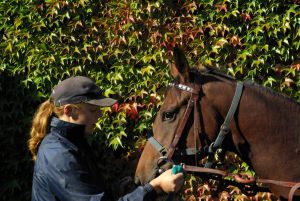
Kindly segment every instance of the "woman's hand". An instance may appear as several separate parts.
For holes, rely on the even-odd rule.
[[[170,169],[161,174],[161,175],[149,182],[151,183],[148,184],[152,185],[156,192],[157,193],[159,194],[163,192],[167,193],[178,192],[181,188],[184,182],[184,177],[183,173],[172,174],[172,170]]]

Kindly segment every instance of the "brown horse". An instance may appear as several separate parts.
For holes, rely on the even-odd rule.
[[[158,175],[161,168],[169,168],[169,163],[161,164],[160,158],[171,159],[177,163],[184,162],[191,163],[188,156],[182,156],[181,149],[195,149],[202,150],[216,140],[217,136],[232,103],[238,81],[214,70],[202,72],[196,71],[191,71],[184,54],[179,48],[175,47],[174,51],[175,63],[170,66],[171,73],[174,78],[165,93],[165,99],[154,121],[153,131],[157,146],[148,141],[140,158],[136,171],[136,182],[144,184]],[[258,177],[275,180],[300,182],[300,105],[295,101],[256,84],[247,82],[243,84],[243,90],[240,99],[236,104],[236,109],[232,114],[232,119],[228,122],[230,131],[221,141],[221,147],[227,151],[232,151],[236,153],[253,168]],[[276,195],[287,198],[290,188],[274,185],[268,185],[269,189]],[[196,97],[197,104],[192,107],[189,117],[185,117],[189,106],[191,97]],[[182,129],[182,136],[174,140],[178,132]],[[178,128],[183,121],[187,121],[183,128]],[[196,109],[200,112],[192,114]],[[196,125],[196,120],[201,123]],[[195,129],[198,136],[194,135]]]

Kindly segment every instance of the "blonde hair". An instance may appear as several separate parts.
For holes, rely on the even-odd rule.
[[[44,137],[46,136],[48,129],[50,119],[52,116],[54,114],[59,117],[63,115],[64,111],[64,106],[56,107],[55,107],[53,103],[49,98],[48,100],[44,102],[40,105],[33,118],[31,130],[30,134],[30,138],[28,141],[28,147],[32,155],[33,160],[36,160],[36,157],[39,146]]]

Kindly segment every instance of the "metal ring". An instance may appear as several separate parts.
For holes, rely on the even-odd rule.
[[[174,163],[171,159],[170,161],[167,157],[164,156],[163,156],[159,157],[159,159],[157,161],[157,166],[160,167],[161,165],[160,166],[161,162],[171,163],[170,164],[174,165]]]

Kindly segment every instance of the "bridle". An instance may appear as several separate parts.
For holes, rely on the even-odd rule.
[[[236,181],[241,184],[244,184],[244,190],[247,191],[250,186],[251,189],[251,184],[260,183],[273,184],[286,187],[291,187],[288,200],[292,201],[295,191],[300,187],[300,183],[295,182],[281,181],[266,179],[256,179],[252,176],[244,174],[233,174],[221,170],[213,169],[215,154],[217,150],[222,148],[223,142],[227,134],[231,132],[230,123],[234,115],[235,114],[241,98],[243,90],[243,83],[237,81],[235,92],[230,107],[222,125],[221,126],[216,140],[209,145],[206,145],[199,147],[200,143],[199,134],[200,134],[199,105],[199,99],[201,91],[201,86],[194,84],[178,84],[171,82],[168,87],[174,87],[183,91],[190,93],[190,97],[184,114],[175,132],[175,135],[169,148],[166,148],[159,143],[152,135],[149,135],[148,140],[156,150],[160,153],[161,157],[157,160],[157,165],[159,169],[158,172],[161,173],[165,170],[159,166],[162,164],[167,163],[174,165],[172,158],[177,148],[178,143],[181,138],[190,115],[191,115],[193,108],[194,114],[194,123],[193,121],[194,128],[195,148],[186,149],[180,153],[190,155],[207,155],[208,157],[205,167],[199,167],[182,164],[184,171],[207,173],[224,176],[231,176]],[[253,193],[250,189],[248,192]]]
[[[149,136],[148,140],[159,153],[160,153],[161,157],[159,158],[158,165],[161,161],[172,163],[172,158],[177,147],[179,141],[183,133],[188,120],[193,110],[194,114],[194,130],[195,148],[190,148],[185,150],[181,152],[181,155],[185,154],[188,155],[208,155],[208,159],[205,165],[206,168],[212,168],[213,164],[214,155],[218,149],[222,148],[222,144],[226,136],[230,131],[230,123],[235,113],[241,97],[243,89],[243,85],[241,82],[237,82],[235,93],[230,107],[228,112],[223,123],[220,127],[220,130],[216,140],[209,145],[206,145],[199,147],[201,143],[199,138],[200,128],[199,99],[201,91],[201,87],[199,85],[193,84],[193,86],[186,84],[176,84],[172,82],[169,83],[169,87],[173,87],[190,93],[190,97],[187,104],[187,107],[177,129],[176,129],[174,138],[169,148],[166,148],[159,143],[153,136]]]

